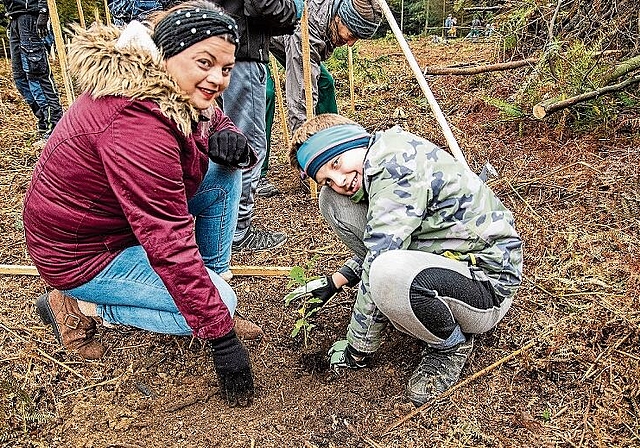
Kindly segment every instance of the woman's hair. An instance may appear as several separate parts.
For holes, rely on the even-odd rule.
[[[356,124],[355,122],[343,116],[336,114],[321,114],[307,121],[294,132],[291,143],[289,154],[289,159],[291,166],[301,171],[303,170],[297,158],[297,152],[301,145],[313,135],[318,132],[336,125],[351,124]]]
[[[203,0],[190,0],[176,5],[165,11],[159,11],[150,15],[150,21],[154,26],[153,39],[166,59],[198,42],[213,36],[219,37],[237,47],[239,40],[237,26],[233,18],[226,13],[221,7],[209,1]]]

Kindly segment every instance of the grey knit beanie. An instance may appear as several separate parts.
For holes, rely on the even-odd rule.
[[[343,23],[356,38],[361,39],[371,39],[381,24],[382,18],[381,8],[377,5],[376,0],[334,0],[333,7],[334,15],[338,15]]]

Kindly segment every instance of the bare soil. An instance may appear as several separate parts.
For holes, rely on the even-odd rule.
[[[391,328],[371,367],[337,376],[329,371],[325,354],[333,341],[343,338],[356,292],[345,291],[316,316],[309,341],[289,336],[297,316],[296,307],[284,307],[287,277],[235,277],[231,282],[239,295],[239,312],[265,329],[263,340],[246,342],[252,358],[257,386],[255,404],[248,408],[227,408],[219,395],[215,373],[200,340],[159,335],[137,330],[100,329],[98,338],[111,349],[99,362],[87,362],[62,350],[35,312],[34,300],[48,288],[37,276],[2,275],[0,280],[0,443],[14,447],[384,447],[621,447],[640,446],[640,348],[640,264],[636,259],[640,244],[640,165],[637,109],[621,112],[615,120],[584,133],[570,130],[562,121],[505,120],[484,98],[508,99],[528,73],[524,70],[464,77],[443,76],[428,79],[470,165],[477,171],[489,160],[501,175],[490,184],[514,215],[525,244],[525,280],[509,313],[495,329],[477,338],[475,349],[462,375],[469,382],[390,431],[388,427],[415,409],[404,397],[404,385],[419,360],[420,344]],[[283,194],[257,200],[256,225],[288,233],[288,242],[278,251],[253,254],[234,254],[233,265],[302,266],[317,256],[312,274],[329,273],[350,256],[319,215],[317,205],[288,166],[280,132],[277,128],[269,178]],[[355,111],[350,110],[347,78],[336,72],[341,110],[373,131],[398,124],[443,146],[447,144],[396,43],[390,40],[358,43],[357,60],[383,69],[375,80],[357,78]],[[22,236],[21,201],[40,150],[34,144],[34,120],[12,84],[8,62],[0,60],[0,199],[2,204],[0,258],[2,264],[31,265]],[[425,38],[410,42],[421,66],[497,62],[492,44],[459,42],[436,46]],[[526,346],[530,347],[504,362],[504,358]]]

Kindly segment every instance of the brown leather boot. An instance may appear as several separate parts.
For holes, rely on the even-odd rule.
[[[237,336],[244,340],[255,340],[261,338],[264,334],[263,330],[259,326],[248,320],[235,316],[234,319],[234,328]]]
[[[65,348],[76,352],[85,359],[93,360],[101,358],[105,351],[105,347],[93,339],[96,331],[96,321],[82,314],[75,299],[64,294],[56,289],[48,293],[44,294],[37,299],[36,307],[42,321],[47,324],[51,324],[56,338]]]

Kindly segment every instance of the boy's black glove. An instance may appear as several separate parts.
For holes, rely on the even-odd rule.
[[[219,382],[220,391],[230,406],[248,406],[252,401],[254,393],[254,388],[253,377],[250,364],[248,352],[236,336],[235,330],[231,330],[230,332],[219,338],[213,339],[208,341],[208,345],[210,349]]]
[[[251,164],[252,150],[246,137],[239,133],[229,130],[221,130],[210,135],[208,141],[208,155],[213,162],[226,166],[237,168],[248,168]]]
[[[285,303],[288,304],[292,301],[301,298],[303,299],[310,296],[319,299],[320,303],[308,303],[308,311],[321,307],[339,292],[343,289],[341,288],[337,288],[330,275],[329,275],[313,280],[304,285],[300,286],[289,293],[285,297]]]
[[[44,13],[40,12],[38,16],[36,22],[36,30],[39,37],[43,38],[47,36],[49,32],[48,25],[48,20],[49,18],[48,13]]]

